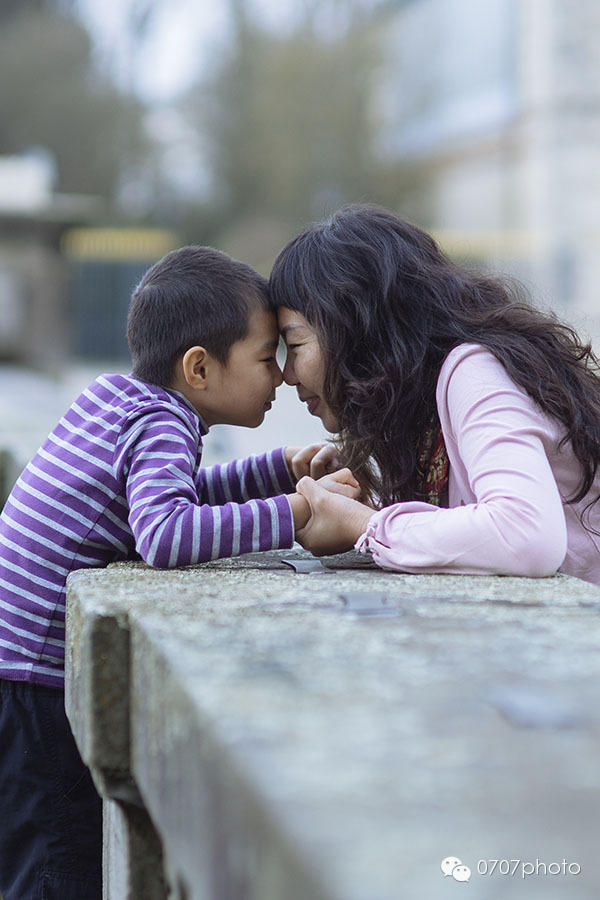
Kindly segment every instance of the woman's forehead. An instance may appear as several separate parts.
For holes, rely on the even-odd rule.
[[[311,329],[305,317],[300,313],[286,307],[280,307],[277,312],[280,332],[284,335],[288,332],[299,329]]]

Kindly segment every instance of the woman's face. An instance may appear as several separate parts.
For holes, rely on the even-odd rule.
[[[283,307],[278,310],[279,328],[287,348],[287,355],[283,375],[285,382],[296,387],[299,399],[307,404],[308,411],[321,419],[325,428],[330,432],[337,432],[339,428],[337,419],[327,404],[323,396],[323,384],[325,372],[325,360],[315,331],[301,314],[288,308]]]

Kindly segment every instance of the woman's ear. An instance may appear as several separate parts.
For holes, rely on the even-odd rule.
[[[182,361],[182,367],[185,380],[189,386],[197,390],[205,390],[207,386],[208,372],[212,361],[209,353],[201,346],[195,346],[188,349],[183,356]]]

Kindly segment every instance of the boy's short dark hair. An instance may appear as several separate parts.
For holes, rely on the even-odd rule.
[[[226,363],[231,346],[247,335],[250,315],[256,307],[269,308],[268,281],[249,266],[213,248],[201,246],[188,246],[169,252],[148,270],[132,295],[127,322],[127,335],[135,377],[167,388],[173,381],[176,361],[192,346],[201,345],[221,363]]]

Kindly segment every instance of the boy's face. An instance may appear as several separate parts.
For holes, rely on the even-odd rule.
[[[250,314],[248,332],[245,337],[232,345],[226,363],[222,364],[214,361],[213,380],[211,385],[210,410],[203,410],[208,425],[220,423],[256,427],[262,423],[266,412],[274,401],[276,388],[282,384],[283,376],[276,359],[279,334],[275,313],[257,306]]]

